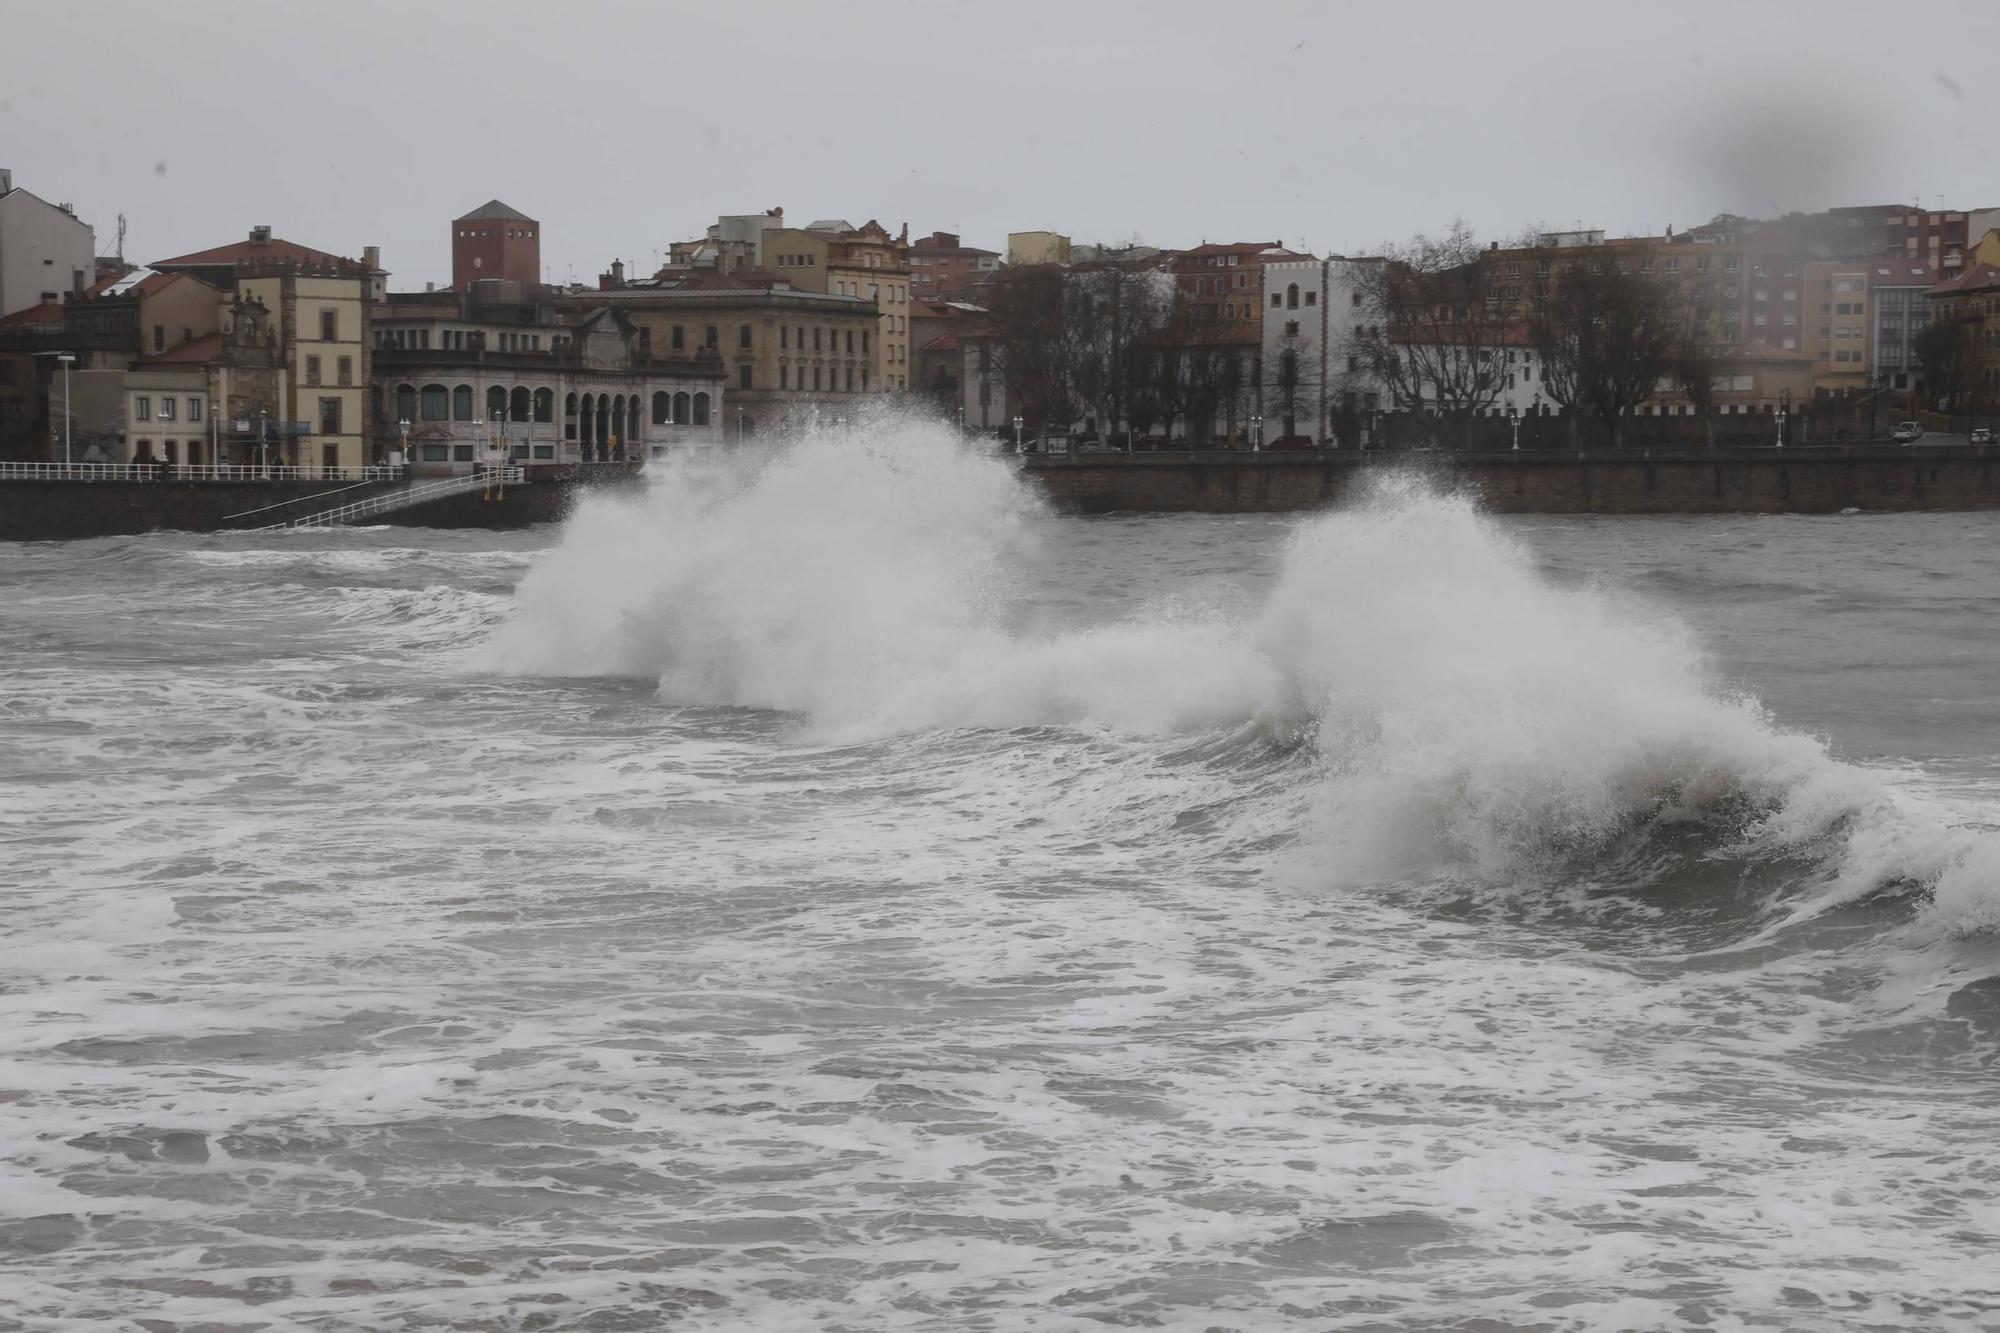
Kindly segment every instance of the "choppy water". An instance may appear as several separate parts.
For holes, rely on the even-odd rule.
[[[2000,1329],[2000,531],[1991,515],[1497,521],[1411,485],[1328,517],[1068,519],[1041,514],[1001,467],[891,428],[865,440],[822,439],[757,479],[674,478],[640,503],[586,509],[567,532],[183,536],[0,548],[0,1328],[45,1330],[628,1329]]]

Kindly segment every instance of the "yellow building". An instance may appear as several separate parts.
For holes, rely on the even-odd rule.
[[[1071,242],[1069,237],[1050,231],[1009,232],[1007,259],[1009,265],[1065,264],[1071,260]]]
[[[1802,349],[1811,356],[1814,368],[1812,383],[1815,389],[1837,390],[1866,388],[1869,379],[1872,315],[1868,264],[1824,261],[1805,263]]]
[[[233,296],[223,327],[224,357],[232,372],[228,389],[218,389],[217,403],[232,425],[256,418],[260,446],[284,463],[313,467],[360,467],[366,465],[366,403],[371,374],[369,325],[375,268],[372,248],[361,263],[273,237],[269,228],[257,227],[245,241],[156,262],[151,267],[160,273],[189,275]],[[244,327],[254,316],[255,330]]]
[[[874,303],[879,311],[869,379],[875,391],[907,392],[911,375],[909,250],[906,227],[901,235],[892,235],[873,219],[857,228],[843,220],[819,220],[804,228],[771,227],[760,232],[761,266],[799,290],[854,297]]]

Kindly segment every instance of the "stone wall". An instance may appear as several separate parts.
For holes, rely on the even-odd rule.
[[[2000,509],[2000,448],[1954,446],[1835,446],[1823,447],[1605,451],[1580,453],[1547,450],[1499,453],[1410,452],[1156,453],[1029,456],[1023,463],[1058,508],[1070,512],[1277,512],[1314,509],[1337,503],[1373,478],[1396,470],[1423,473],[1444,486],[1470,489],[1495,512],[1660,514],[1713,512],[1824,513],[1850,508],[1881,511]]]

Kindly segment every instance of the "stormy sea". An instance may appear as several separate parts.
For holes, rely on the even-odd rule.
[[[1314,515],[1060,517],[1007,462],[924,425],[884,420],[750,458],[662,463],[642,491],[584,502],[566,524],[516,533],[383,528],[0,545],[0,1329],[56,1333],[327,1333],[331,1330],[1932,1330],[2000,1328],[2000,531],[1992,514],[1497,519],[1434,481],[1392,471],[1347,506]]]

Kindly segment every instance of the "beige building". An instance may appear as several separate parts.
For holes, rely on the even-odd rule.
[[[1870,307],[1870,264],[1825,261],[1805,263],[1801,348],[1813,359],[1813,388],[1833,391],[1865,388],[1869,381],[1872,314]]]
[[[1071,242],[1069,237],[1050,231],[1009,232],[1007,259],[1009,265],[1065,264],[1071,261]]]
[[[805,228],[772,227],[761,231],[760,266],[801,290],[858,298],[875,303],[879,313],[869,379],[874,391],[907,392],[912,372],[909,321],[911,311],[908,230],[894,236],[873,219],[857,228],[843,220],[820,220]]]
[[[602,307],[633,327],[640,359],[691,360],[718,365],[729,397],[722,431],[729,442],[780,430],[817,416],[838,419],[853,409],[863,395],[878,390],[878,309],[864,297],[803,288],[764,270],[708,271],[691,276],[620,284],[604,281],[596,291],[581,291],[559,298],[558,307],[579,316]],[[787,273],[813,267],[802,263]]]
[[[359,262],[272,237],[269,228],[258,227],[244,241],[153,263],[157,273],[192,276],[229,295],[219,337],[223,369],[235,371],[217,399],[225,414],[224,444],[239,446],[229,461],[241,461],[246,447],[291,465],[358,468],[369,463],[365,410],[371,374],[369,327],[376,266],[372,247]]]

